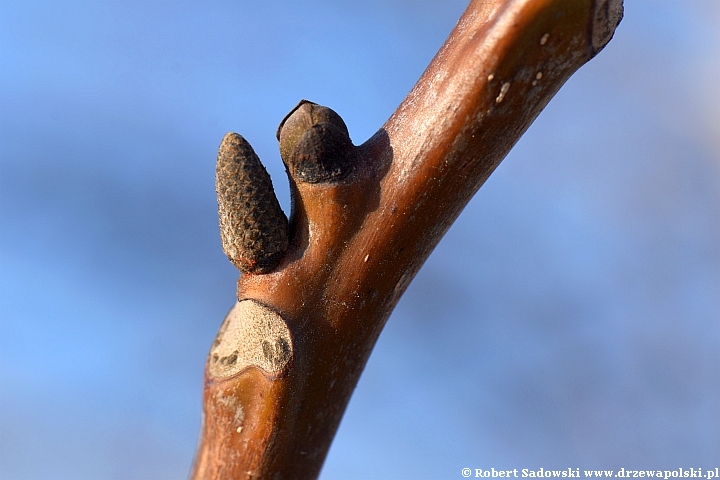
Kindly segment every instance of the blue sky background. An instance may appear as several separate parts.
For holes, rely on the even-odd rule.
[[[200,427],[202,364],[219,325],[233,301],[237,272],[220,250],[214,184],[214,159],[223,133],[235,130],[249,139],[271,173],[284,209],[289,206],[287,185],[274,134],[280,119],[303,97],[332,107],[343,116],[357,145],[374,133],[404,98],[466,7],[461,0],[265,1],[8,1],[0,1],[0,479],[147,479],[186,478]],[[352,399],[322,472],[321,479],[459,479],[461,468],[714,468],[720,466],[720,53],[720,1],[626,1],[626,14],[611,44],[567,83],[465,210],[413,282],[383,332]]]

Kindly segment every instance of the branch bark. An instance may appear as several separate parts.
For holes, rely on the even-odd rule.
[[[382,328],[402,293],[455,218],[569,76],[607,44],[622,16],[622,0],[473,0],[420,80],[384,126],[364,144],[354,147],[344,140],[342,128],[331,112],[309,103],[301,104],[284,120],[279,131],[282,157],[288,167],[293,205],[287,231],[282,213],[264,216],[268,192],[250,188],[262,167],[243,138],[231,133],[224,140],[218,163],[218,190],[226,253],[245,272],[238,281],[237,302],[223,323],[207,363],[204,387],[204,418],[198,450],[191,475],[193,479],[316,478],[352,392]],[[260,245],[272,245],[266,255]]]

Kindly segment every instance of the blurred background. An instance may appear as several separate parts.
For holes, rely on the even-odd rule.
[[[270,171],[284,209],[290,208],[287,183],[274,136],[279,121],[303,97],[331,107],[343,116],[357,145],[378,130],[411,88],[465,9],[465,0],[261,1],[7,1],[0,2],[0,479],[185,479],[199,433],[203,363],[220,323],[233,302],[237,272],[220,251],[213,167],[219,142],[226,131],[238,131],[250,141]],[[325,463],[321,479],[460,479],[461,468],[710,469],[720,464],[720,1],[626,1],[625,18],[607,48],[570,79],[460,216],[411,285],[384,330],[356,390]]]

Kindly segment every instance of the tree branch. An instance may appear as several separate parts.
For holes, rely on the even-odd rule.
[[[473,0],[420,80],[384,126],[366,143],[353,148],[341,119],[330,109],[303,102],[284,119],[278,134],[282,156],[288,170],[293,204],[289,224],[273,205],[274,194],[257,169],[262,167],[249,146],[237,133],[225,136],[218,160],[218,191],[225,252],[244,273],[238,283],[238,301],[223,323],[207,363],[204,390],[204,418],[200,441],[191,479],[279,478],[309,479],[317,476],[352,392],[384,324],[412,278],[466,204],[569,76],[607,44],[622,16],[621,0]]]

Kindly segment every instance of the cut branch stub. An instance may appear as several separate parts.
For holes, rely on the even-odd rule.
[[[216,171],[216,186],[222,247],[225,253],[234,265],[243,272],[260,274],[269,272],[277,266],[287,250],[289,242],[289,227],[287,218],[281,208],[274,192],[270,177],[249,143],[241,136],[235,133],[229,133],[224,137],[219,150]]]

